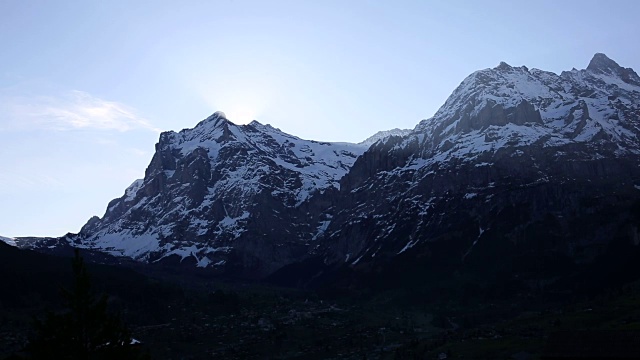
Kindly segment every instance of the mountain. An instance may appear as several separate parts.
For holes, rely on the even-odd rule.
[[[403,129],[395,128],[390,130],[380,131],[371,136],[358,144],[364,146],[369,147],[378,141],[386,139],[392,136],[398,136],[402,137],[410,133],[412,129]]]
[[[311,211],[315,205],[305,205],[316,195],[336,190],[342,177],[365,148],[354,144],[306,141],[255,121],[247,125],[236,125],[226,119],[223,113],[217,112],[190,129],[162,133],[152,160],[145,173],[145,178],[134,181],[125,191],[123,196],[110,202],[103,217],[90,219],[78,234],[70,234],[60,241],[76,247],[96,250],[149,263],[161,262],[186,263],[221,271],[233,271],[246,276],[255,276],[272,271],[283,265],[291,258],[307,252],[317,228],[317,220]]]
[[[42,250],[78,246],[145,262],[204,267],[213,272],[255,278],[269,276],[294,282],[329,279],[337,274],[352,274],[338,279],[348,285],[350,276],[370,276],[371,283],[409,284],[446,275],[467,273],[483,277],[514,279],[527,284],[548,284],[586,264],[592,264],[640,245],[640,77],[631,69],[622,67],[602,54],[596,54],[586,69],[554,73],[501,63],[495,68],[477,71],[464,80],[431,119],[421,121],[412,131],[396,130],[378,133],[361,144],[327,143],[303,140],[257,122],[241,126],[229,122],[222,113],[216,113],[191,129],[162,133],[144,179],[134,182],[121,198],[111,201],[103,218],[92,217],[79,233],[45,241],[18,241],[18,245]]]
[[[326,263],[343,264],[353,269],[405,268],[412,262],[415,268],[427,268],[429,273],[473,268],[475,275],[484,272],[543,276],[540,264],[547,263],[550,277],[552,267],[570,269],[579,264],[592,263],[605,254],[614,240],[638,246],[638,220],[636,208],[640,200],[640,78],[633,70],[623,68],[602,54],[596,54],[587,69],[563,72],[559,75],[541,70],[509,66],[505,62],[494,68],[477,71],[465,79],[432,118],[421,121],[411,133],[401,138],[392,137],[373,145],[360,157],[342,180],[333,216],[322,248],[315,251]]]

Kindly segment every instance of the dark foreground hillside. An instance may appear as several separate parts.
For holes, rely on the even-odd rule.
[[[166,277],[166,269],[156,269],[155,274],[165,274],[164,280],[149,277],[126,268],[92,264],[88,266],[96,291],[108,293],[110,310],[120,315],[144,350],[155,359],[247,359],[321,359],[332,358],[373,359],[474,358],[539,358],[546,355],[567,356],[582,356],[594,349],[610,349],[609,357],[622,357],[638,353],[633,341],[640,328],[640,284],[631,276],[620,278],[620,273],[632,272],[631,263],[620,262],[619,271],[601,273],[599,266],[611,267],[611,263],[605,258],[583,275],[598,274],[589,287],[560,289],[556,287],[525,290],[496,283],[494,288],[479,285],[474,287],[461,275],[444,278],[429,285],[417,282],[412,286],[349,286],[326,284],[310,291],[255,283],[220,282],[194,275],[173,275],[184,280],[180,286]],[[19,354],[32,330],[32,316],[42,317],[47,309],[55,310],[61,306],[60,288],[68,286],[71,280],[71,258],[55,257],[17,249],[0,244],[0,275],[4,281],[0,298],[0,359]],[[636,263],[637,256],[621,245],[629,260]],[[584,284],[590,282],[583,278],[578,281]]]

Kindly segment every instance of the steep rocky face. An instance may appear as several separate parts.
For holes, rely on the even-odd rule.
[[[338,188],[339,180],[363,151],[364,147],[351,144],[326,143],[303,140],[257,122],[242,126],[229,122],[222,113],[216,113],[191,129],[162,133],[144,179],[136,180],[125,192],[124,196],[111,202],[103,218],[91,218],[78,234],[68,236],[67,240],[73,245],[148,262],[180,262],[223,272],[233,272],[240,276],[261,276],[305,254],[316,231],[315,216],[299,208],[315,195]]]
[[[608,75],[616,77],[629,84],[633,85],[640,86],[640,78],[634,70],[630,68],[624,68],[620,66],[614,61],[608,58],[605,54],[597,53],[592,59],[586,69],[592,72],[592,73]]]
[[[15,239],[7,237],[0,236],[0,241],[1,241],[9,245],[13,246],[17,246]]]
[[[632,241],[636,235],[632,209],[640,199],[640,86],[634,84],[635,73],[598,54],[587,69],[564,72],[560,75],[524,67],[512,67],[504,63],[495,68],[479,71],[466,78],[433,117],[418,124],[408,136],[390,138],[374,145],[357,160],[349,173],[342,180],[335,206],[338,210],[326,230],[323,247],[315,251],[326,263],[344,264],[357,269],[379,267],[401,257],[406,260],[440,264],[440,269],[475,262],[487,268],[509,263],[522,256],[561,256],[574,264],[593,261],[616,236]]]

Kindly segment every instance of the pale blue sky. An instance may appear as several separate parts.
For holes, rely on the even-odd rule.
[[[0,0],[0,236],[57,236],[76,231],[93,215],[102,216],[109,200],[120,196],[133,180],[143,177],[160,130],[178,130],[192,126],[218,109],[224,111],[230,119],[243,124],[254,119],[306,139],[358,142],[379,130],[414,127],[419,120],[430,117],[467,75],[476,70],[496,66],[500,61],[558,72],[585,67],[595,52],[603,52],[623,66],[640,69],[639,24],[640,2],[632,1],[264,1],[227,0],[221,1],[46,1]]]

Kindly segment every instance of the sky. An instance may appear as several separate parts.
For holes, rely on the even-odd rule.
[[[585,68],[595,52],[603,52],[623,66],[640,69],[639,23],[640,1],[381,1],[227,0],[219,1],[57,0],[0,0],[0,236],[60,236],[68,232],[77,232],[92,215],[103,216],[109,201],[123,195],[126,187],[143,176],[161,131],[188,129],[217,110],[223,111],[231,121],[241,124],[256,120],[307,140],[359,142],[378,131],[396,128],[412,128],[421,120],[431,117],[464,78],[476,70],[497,66],[500,62],[557,72]]]

